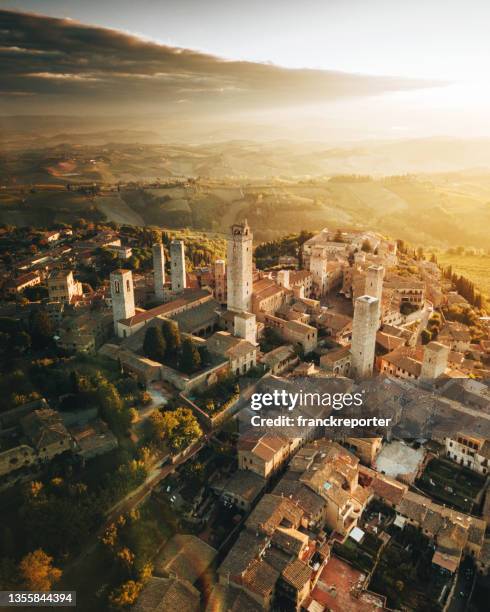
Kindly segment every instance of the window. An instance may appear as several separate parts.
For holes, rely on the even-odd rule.
[[[115,280],[114,283],[114,289],[116,294],[119,294],[120,292],[120,285],[119,281]]]
[[[130,284],[129,278],[126,282],[127,291],[130,292],[131,289]]]

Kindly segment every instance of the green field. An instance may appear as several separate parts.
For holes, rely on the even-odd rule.
[[[446,267],[451,265],[454,272],[464,276],[470,280],[490,299],[490,256],[447,254],[449,253],[437,253],[437,257],[438,263]]]

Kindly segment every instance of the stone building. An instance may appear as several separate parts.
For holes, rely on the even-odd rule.
[[[26,288],[38,285],[41,283],[41,278],[38,272],[28,272],[6,283],[6,291],[10,294],[14,294],[22,292]]]
[[[75,281],[72,271],[61,270],[57,270],[52,272],[48,279],[48,290],[50,300],[66,303],[71,303],[74,297],[83,296],[82,283]]]
[[[210,353],[217,356],[224,357],[228,359],[231,372],[237,375],[242,375],[252,368],[256,366],[257,352],[256,346],[248,341],[234,336],[228,332],[220,331],[214,334],[206,341],[206,345]]]
[[[490,450],[490,443],[487,439],[463,433],[458,433],[457,436],[450,436],[445,439],[446,454],[449,458],[466,467],[480,474],[485,475],[489,474]]]
[[[56,456],[73,448],[73,442],[71,436],[64,425],[60,414],[56,411],[49,408],[40,408],[33,411],[20,419],[21,435],[17,443],[0,452],[0,477],[9,476],[7,484],[15,483],[15,477],[10,477],[10,473],[18,473],[27,468],[36,469],[41,463],[50,461]],[[6,485],[3,477],[0,485]]]
[[[266,479],[279,470],[285,463],[290,456],[292,451],[292,441],[286,437],[280,434],[267,433],[260,435],[245,435],[241,437],[238,443],[238,459],[239,469],[244,470],[249,470]]]
[[[351,362],[351,354],[350,345],[334,349],[325,354],[320,356],[320,368],[330,373],[335,376],[348,376],[350,372]]]
[[[316,328],[310,325],[296,321],[291,321],[270,315],[265,315],[264,320],[266,325],[276,330],[285,341],[295,344],[300,344],[305,354],[312,352],[316,348],[318,341],[318,333]]]

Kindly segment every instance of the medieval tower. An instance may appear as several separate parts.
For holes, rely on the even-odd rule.
[[[215,285],[214,290],[215,298],[221,305],[226,303],[227,288],[226,283],[226,264],[224,260],[219,259],[214,262],[214,283]]]
[[[184,242],[180,240],[173,240],[170,245],[171,269],[171,277],[172,293],[181,293],[186,287],[186,272],[185,257]]]
[[[375,353],[376,334],[379,326],[379,300],[369,295],[363,295],[355,300],[351,349],[351,374],[353,378],[358,379],[366,378],[372,375],[374,365]]]
[[[383,266],[376,265],[372,265],[367,268],[365,283],[365,294],[375,298],[378,300],[378,318],[381,324],[382,296],[383,286],[384,270]]]
[[[312,277],[316,295],[318,298],[326,294],[328,279],[326,265],[327,267],[327,255],[325,249],[320,246],[314,246],[311,252],[309,267]]]
[[[161,243],[157,243],[152,246],[154,278],[154,291],[157,299],[163,302],[164,298],[165,272],[165,257],[163,245]]]
[[[434,380],[445,373],[448,365],[449,347],[441,343],[432,341],[425,345],[420,378],[426,381]]]
[[[119,335],[118,326],[118,321],[135,316],[135,304],[132,273],[131,270],[117,269],[110,274],[110,283],[113,315],[114,327],[116,335]]]
[[[252,267],[252,257],[253,253],[252,249],[253,235],[246,221],[242,224],[234,224],[231,228],[231,235],[228,239],[227,248],[227,305],[228,309],[236,312],[250,312],[251,308],[251,298],[253,286]]]

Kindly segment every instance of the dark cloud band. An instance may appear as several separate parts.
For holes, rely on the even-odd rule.
[[[27,104],[33,104],[32,95],[36,96],[37,110],[43,111],[57,104],[66,109],[70,104],[77,113],[82,105],[91,110],[114,106],[122,111],[152,109],[167,110],[185,102],[188,106],[218,110],[225,108],[250,111],[277,106],[319,103],[346,96],[364,96],[389,91],[424,87],[433,84],[396,78],[363,76],[329,71],[288,69],[268,64],[226,60],[199,52],[157,44],[124,32],[80,24],[74,21],[4,10],[0,10],[0,93],[10,94],[4,100],[17,97]]]

